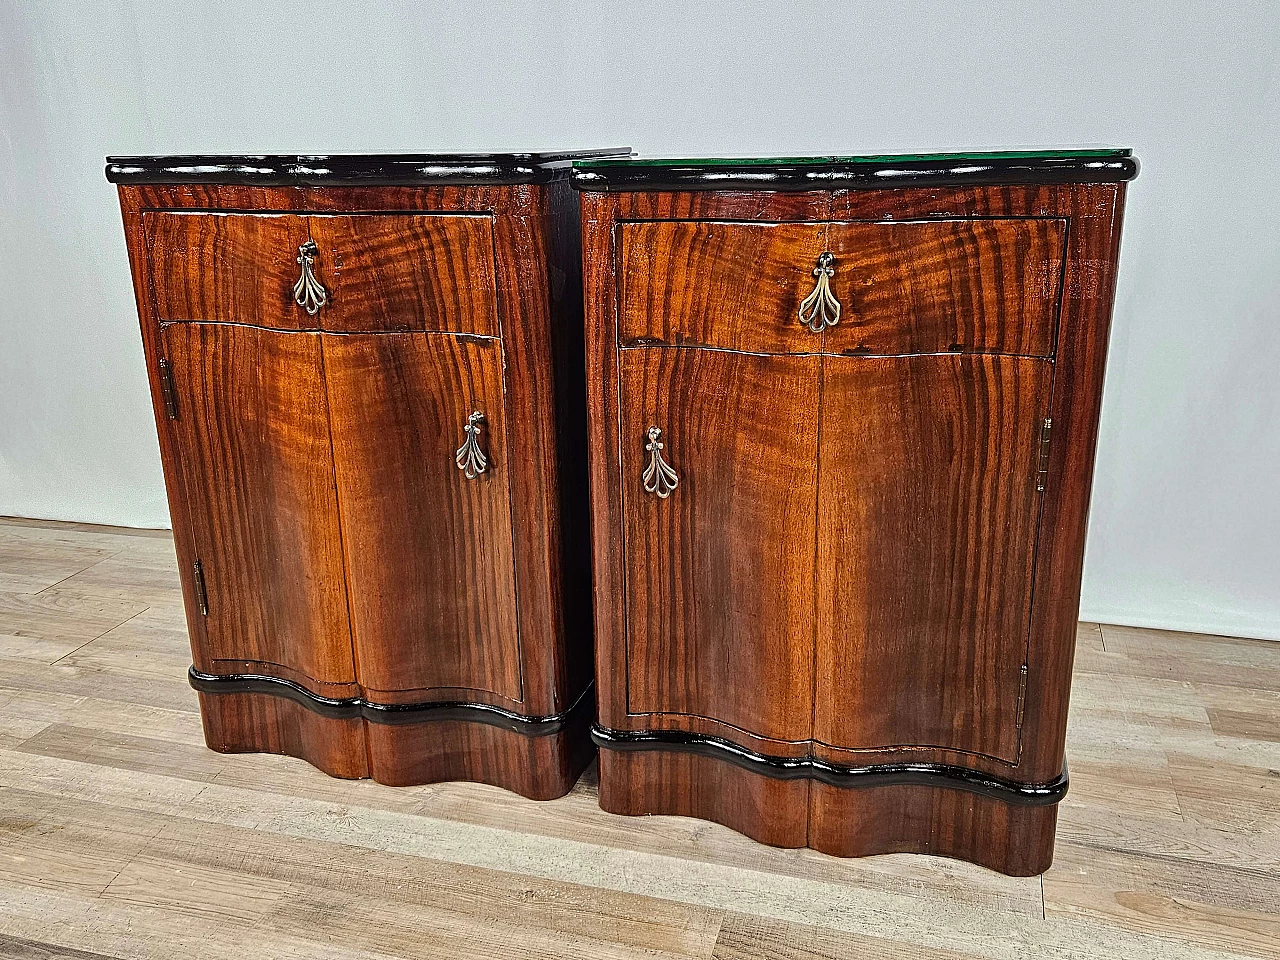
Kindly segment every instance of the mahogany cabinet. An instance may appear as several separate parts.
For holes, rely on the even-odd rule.
[[[588,160],[574,164],[582,210],[591,472],[601,806],[622,814],[680,814],[716,820],[768,843],[847,855],[915,851],[965,858],[1011,874],[1041,873],[1051,862],[1057,803],[1067,790],[1064,741],[1088,502],[1125,188],[1138,166],[1127,150],[761,161]]]
[[[588,153],[313,157],[154,157],[109,159],[107,178],[118,184],[175,535],[206,740],[214,750],[281,752],[303,757],[330,774],[404,785],[450,779],[480,779],[541,799],[567,793],[593,752],[587,729],[593,710],[585,482],[580,270],[577,202],[568,182],[570,160]]]

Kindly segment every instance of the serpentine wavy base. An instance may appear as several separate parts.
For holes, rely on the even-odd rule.
[[[812,770],[812,763],[769,770],[769,759],[741,750],[736,756],[713,740],[676,734],[666,745],[643,734],[629,741],[624,733],[595,727],[591,732],[599,747],[599,795],[601,808],[616,815],[683,815],[720,823],[763,843],[781,847],[807,847],[832,855],[850,857],[909,852],[963,859],[1012,876],[1034,876],[1047,870],[1052,860],[1058,801],[1066,790],[1066,774],[1049,785],[1018,785],[949,767],[921,765]]]
[[[388,785],[405,786],[447,781],[474,781],[499,786],[531,799],[553,799],[567,794],[594,755],[588,731],[595,701],[588,689],[571,708],[556,716],[527,718],[482,704],[442,703],[387,706],[354,698],[337,700],[319,697],[296,684],[264,676],[220,677],[191,670],[191,685],[198,690],[206,744],[221,753],[275,753],[301,758],[331,776],[350,779],[369,778]]]

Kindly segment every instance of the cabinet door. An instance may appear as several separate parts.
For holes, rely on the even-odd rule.
[[[323,335],[333,434],[333,451],[343,520],[352,623],[360,683],[366,690],[398,692],[458,689],[489,692],[512,701],[522,700],[520,652],[517,629],[511,514],[506,462],[502,347],[497,341],[418,333]],[[477,449],[486,461],[483,472],[459,468],[458,450],[466,444],[468,419],[478,411]]]
[[[206,661],[196,666],[216,672],[242,672],[271,664],[320,682],[351,683],[354,679],[319,336],[232,325],[177,323],[162,327],[162,344],[172,375],[175,421],[194,542],[206,587],[208,615],[203,618]]]
[[[782,740],[808,739],[812,709],[815,508],[819,356],[757,356],[697,349],[655,348],[624,350],[620,361],[622,462],[626,588],[628,713],[676,714],[712,718],[758,736]],[[675,472],[677,486],[664,498],[645,490],[644,475],[656,451]],[[650,427],[660,429],[661,450],[650,451]]]
[[[930,746],[982,754],[1013,762],[1017,760],[1020,686],[1031,607],[1032,570],[1041,498],[1036,490],[1040,426],[1048,408],[1051,364],[1044,360],[974,355],[938,355],[891,358],[826,358],[824,372],[818,517],[818,605],[815,740],[834,746],[857,749]]]

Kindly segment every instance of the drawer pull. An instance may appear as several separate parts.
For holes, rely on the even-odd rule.
[[[664,446],[660,439],[662,432],[657,426],[650,426],[647,432],[648,442],[644,448],[649,454],[649,461],[642,477],[645,492],[657,495],[661,499],[666,499],[677,486],[679,479],[673,468],[664,460],[661,452]]]
[[[318,258],[318,248],[314,241],[309,240],[299,246],[297,261],[301,266],[301,273],[293,289],[295,302],[310,316],[316,315],[328,302],[328,294],[324,287],[316,277],[313,270],[313,264]]]
[[[463,428],[465,436],[463,444],[456,452],[455,462],[458,468],[464,471],[466,478],[471,480],[486,472],[488,465],[488,460],[480,448],[478,438],[485,417],[480,411],[473,411]]]
[[[814,290],[801,302],[798,311],[799,320],[812,332],[820,333],[830,326],[836,325],[840,319],[841,305],[830,288],[830,279],[834,274],[835,256],[829,252],[823,252],[818,258],[816,267],[811,271],[816,279]]]

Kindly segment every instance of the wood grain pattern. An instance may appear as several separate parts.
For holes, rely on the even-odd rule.
[[[343,720],[324,718],[296,703],[277,697],[249,694],[198,694],[206,744],[210,749],[223,753],[271,753],[303,758],[328,775],[348,779],[366,778],[371,775],[367,758],[365,722],[360,718]]]
[[[1034,588],[1036,600],[1031,619],[1028,690],[1023,731],[1024,754],[1022,764],[1029,776],[1039,776],[1062,765],[1088,514],[1119,249],[1125,186],[1096,187],[1080,196],[1080,215],[1073,218],[1068,244],[1051,409],[1055,435],[1047,465],[1051,482],[1044,500]]]
[[[806,329],[797,318],[798,306],[814,287],[813,269],[825,241],[825,224],[665,222],[624,223],[618,227],[620,321],[619,336],[622,345],[649,344],[700,345],[769,353],[820,353],[823,337]]]
[[[1041,356],[1051,355],[1067,224],[1061,219],[994,219],[903,223],[731,223],[662,221],[619,225],[620,343],[698,344],[756,352],[894,354],[940,352],[993,352]],[[811,270],[824,249],[837,255],[832,288],[842,305],[841,321],[821,335],[810,332],[796,318],[799,305],[815,286]]]
[[[306,218],[284,214],[239,214],[172,212],[146,212],[141,216],[147,239],[156,312],[160,321],[196,321],[242,323],[285,330],[314,328],[317,322],[293,301],[293,287],[300,274],[299,247],[309,239]]]
[[[628,714],[673,713],[709,717],[757,735],[785,740],[807,739],[811,730],[817,422],[811,413],[820,387],[819,357],[749,357],[718,351],[661,348],[624,350],[621,359],[622,497],[625,515],[621,544],[626,557],[628,645],[626,662]],[[647,430],[652,424],[662,429],[663,454],[681,480],[666,501],[644,491],[641,479],[647,462]]]
[[[850,748],[943,747],[1018,762],[1018,697],[1031,605],[1031,579],[1040,500],[1035,486],[1041,422],[1047,409],[1053,367],[1046,361],[988,356],[922,356],[895,358],[829,358],[824,367],[817,548],[818,582],[814,738],[821,743]]]
[[[826,332],[825,345],[827,352],[880,354],[954,352],[990,352],[1040,356],[1052,354],[1067,223],[1060,219],[992,219],[901,223],[828,223],[824,246],[836,256],[832,286],[843,307],[840,322]]]
[[[318,275],[330,293],[330,304],[321,310],[318,319],[325,331],[447,331],[492,336],[498,333],[494,275],[492,217],[480,215],[363,215],[308,216],[309,235],[319,248]]]
[[[810,786],[808,846],[839,857],[891,853],[912,853],[961,858],[1011,876],[1033,876],[1045,872],[1052,864],[1057,806],[1019,807],[960,791],[919,786],[894,786],[869,789],[843,789],[816,782]]]
[[[473,691],[486,691],[512,703],[522,700],[520,647],[516,612],[501,343],[423,334],[322,335],[353,635],[360,683],[369,698],[385,702],[418,701],[432,696],[471,700]],[[479,444],[489,461],[488,471],[469,481],[454,461],[469,415],[478,409],[484,416]]]
[[[495,197],[494,241],[498,254],[495,265],[505,364],[508,457],[513,526],[517,532],[514,555],[525,683],[523,710],[533,716],[560,713],[576,700],[589,678],[576,665],[590,659],[588,635],[566,630],[566,607],[589,590],[589,581],[580,577],[566,584],[564,577],[582,569],[583,558],[566,556],[582,542],[569,543],[563,538],[559,488],[561,462],[574,456],[572,434],[559,434],[556,409],[557,396],[581,390],[582,369],[556,368],[554,343],[562,324],[575,322],[565,306],[566,298],[581,295],[561,286],[577,269],[558,259],[550,235],[573,197],[566,187],[547,187],[521,186],[506,189]],[[561,246],[560,256],[580,257],[580,251]]]
[[[703,736],[727,736],[728,726],[713,719],[664,715],[662,724],[627,713],[630,564],[613,549],[626,531],[623,460],[627,452],[618,359],[627,353],[625,306],[619,302],[623,256],[615,246],[624,230],[670,230],[665,220],[829,223],[836,234],[910,222],[939,254],[926,269],[928,285],[894,267],[881,280],[922,311],[922,324],[885,302],[886,330],[896,329],[902,344],[876,344],[887,352],[925,350],[931,363],[952,363],[954,353],[1044,353],[1053,357],[1052,385],[1010,435],[992,438],[1001,461],[1030,464],[1031,450],[1009,451],[1022,429],[1033,443],[1036,418],[1052,417],[1054,427],[1037,553],[1025,653],[1028,671],[1020,740],[1013,741],[1006,725],[996,734],[978,731],[909,750],[798,742],[792,746],[844,765],[905,760],[961,765],[1026,783],[1044,783],[1060,774],[1089,487],[1124,187],[1116,184],[1020,184],[994,187],[940,187],[785,194],[762,191],[703,190],[674,193],[583,193],[582,200],[594,544],[597,674],[602,724],[615,730],[676,729]],[[1003,658],[999,669],[969,676],[984,690],[1000,690],[984,724],[1001,725],[1017,707]],[[988,601],[969,602],[954,607],[960,637],[974,611],[986,605],[992,650],[1012,651],[1016,644]],[[824,366],[869,359],[843,353],[867,353],[871,343],[841,343],[839,325],[824,338]],[[1020,551],[1011,565],[1001,557],[987,567],[993,576],[1023,569],[1027,538],[1024,532],[999,531]],[[842,250],[852,259],[869,248],[876,263],[890,264],[907,248],[882,240]],[[630,781],[639,792],[629,806],[657,814],[673,795]],[[942,266],[951,251],[982,251],[971,274],[954,274]],[[876,427],[891,437],[932,426],[918,415]],[[971,499],[947,501],[972,514],[975,532],[1000,520],[982,515]],[[950,799],[925,792],[935,818],[960,816]],[[645,296],[660,315],[665,297],[675,301],[695,295],[656,287]],[[1022,595],[1026,574],[1019,583],[975,586],[984,595]],[[936,734],[959,731],[954,717],[942,717],[930,702]],[[891,622],[893,604],[909,605],[906,589],[880,595]],[[993,735],[1001,758],[966,751]],[[1053,307],[1052,264],[1060,257],[1059,308]],[[990,402],[1003,411],[1029,398],[1000,395]],[[938,507],[937,521],[954,530],[969,529]],[[742,819],[737,811],[703,809],[699,816]],[[692,281],[678,265],[667,272],[671,283]],[[983,817],[976,832],[998,830],[996,818]],[[752,744],[761,752],[795,757],[796,753]],[[1016,263],[1047,265],[1017,275]],[[855,399],[848,398],[854,420],[864,415]],[[966,217],[983,221],[972,226],[954,223]],[[981,411],[976,407],[960,407],[966,418]],[[920,826],[926,817],[913,814],[909,821]],[[911,661],[893,668],[909,674]],[[1011,223],[991,226],[991,217]]]
[[[177,428],[166,417],[158,360],[164,356],[153,281],[163,270],[151,268],[151,245],[142,224],[158,216],[204,217],[202,230],[253,210],[288,214],[283,220],[332,228],[348,269],[340,300],[354,329],[364,322],[379,334],[398,321],[407,290],[423,291],[444,314],[435,337],[452,332],[455,321],[490,331],[501,343],[502,458],[508,481],[517,628],[502,638],[502,651],[468,651],[468,663],[521,679],[520,702],[486,690],[467,690],[464,700],[504,706],[534,718],[559,713],[578,700],[591,678],[587,560],[580,507],[559,483],[560,463],[584,459],[579,449],[583,408],[570,400],[584,391],[583,365],[572,361],[574,330],[581,325],[577,198],[562,177],[543,184],[388,187],[271,187],[242,184],[138,184],[119,187],[181,570],[190,570],[196,555]],[[323,749],[312,740],[292,735],[285,716],[265,707],[252,712],[258,735],[269,750],[278,742],[327,764]],[[255,292],[265,279],[242,297],[236,321],[263,327],[305,324],[310,331],[326,323],[324,312],[312,319],[291,303],[283,321],[270,302],[258,310]],[[461,258],[462,264],[407,263],[373,264],[375,258],[398,247],[391,235],[396,223],[418,224],[425,235],[404,239],[420,253]],[[351,679],[331,684],[306,675],[296,664],[253,665],[255,670],[297,683],[322,696],[344,698],[364,692]],[[416,777],[429,781],[449,776],[461,760],[418,746],[411,749]],[[203,621],[188,577],[184,597],[197,665],[208,668],[201,659]],[[386,690],[382,702],[459,698],[458,688],[435,692]],[[276,270],[290,291],[297,276],[296,249],[304,237],[289,236],[290,261]],[[590,743],[580,730],[559,755],[571,758],[578,773]],[[468,760],[477,770],[509,770],[531,755],[521,747],[496,766]],[[331,260],[322,253],[318,272],[331,291],[336,291]],[[359,320],[356,301],[368,297],[367,316]],[[536,773],[528,770],[521,789],[533,790]],[[405,660],[410,663],[421,637],[414,635]],[[211,285],[201,296],[218,297],[224,292]],[[569,508],[580,514],[562,524],[562,513]],[[430,723],[421,731],[422,744],[430,744]],[[394,394],[395,384],[371,384]],[[517,662],[508,655],[518,642]],[[483,738],[467,740],[479,750]],[[349,741],[345,749],[365,751]]]
[[[808,799],[812,784],[807,780],[782,781],[761,777],[719,761],[689,754],[660,751],[618,751],[605,749],[599,752],[599,802],[602,809],[613,814],[640,816],[657,813],[705,819],[721,823],[762,843],[790,848],[807,846],[808,831]]]
[[[163,351],[172,369],[179,417],[171,423],[179,439],[193,539],[207,589],[208,613],[191,624],[202,640],[195,664],[209,673],[252,673],[278,665],[296,670],[305,677],[330,684],[355,681],[343,570],[337,499],[335,494],[320,342],[317,334],[278,332],[249,327],[202,324],[167,324],[162,331]]]
[[[568,794],[595,754],[588,735],[591,709],[577,711],[573,723],[558,734],[530,737],[481,723],[439,721],[428,724],[400,725],[366,724],[370,776],[380,783],[403,786],[433,781],[473,781],[500,786],[533,800],[551,800]]]

